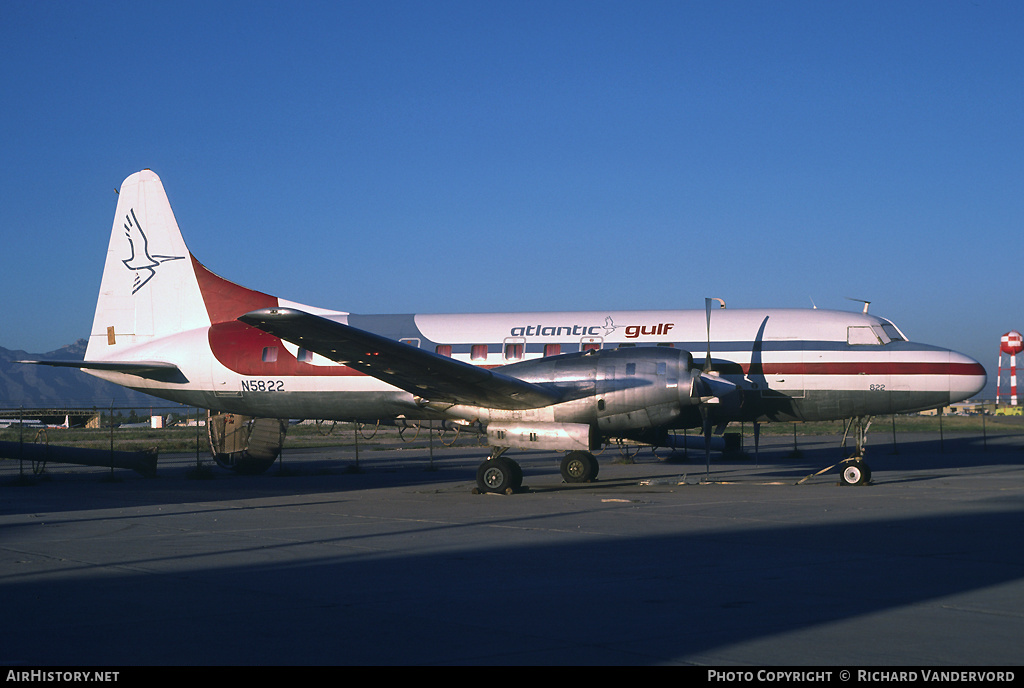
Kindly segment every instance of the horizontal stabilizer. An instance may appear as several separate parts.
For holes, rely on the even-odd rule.
[[[443,356],[325,318],[291,308],[268,308],[254,311],[240,317],[240,321],[336,362],[344,364],[427,400],[502,409],[523,409],[547,406],[562,400],[561,392],[546,386],[527,382],[498,372]]]
[[[172,363],[157,361],[93,361],[71,360],[21,360],[16,363],[26,364],[43,365],[55,367],[69,367],[87,370],[94,370],[125,373],[145,378],[173,382],[182,382],[187,380],[178,367]]]

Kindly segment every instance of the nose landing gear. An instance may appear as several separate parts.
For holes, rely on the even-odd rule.
[[[865,485],[871,482],[871,469],[864,460],[864,448],[866,444],[868,430],[872,420],[871,416],[853,418],[843,437],[843,446],[851,430],[854,432],[854,439],[856,446],[853,454],[841,463],[840,484],[845,485]]]

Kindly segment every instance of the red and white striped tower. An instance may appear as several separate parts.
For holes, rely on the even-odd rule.
[[[996,402],[998,405],[1000,396],[999,392],[999,388],[1001,381],[1002,357],[1003,353],[1009,354],[1010,358],[1010,382],[1011,388],[1010,397],[1012,406],[1017,406],[1017,394],[1016,365],[1015,360],[1016,354],[1024,350],[1024,338],[1019,331],[1010,331],[1002,336],[1001,341],[997,377]]]

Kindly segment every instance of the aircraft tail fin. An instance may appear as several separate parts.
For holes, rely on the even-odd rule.
[[[142,170],[125,179],[120,190],[96,309],[85,361],[132,360],[131,349],[163,337],[233,319],[255,308],[277,306],[276,298],[238,286],[213,274],[194,259],[185,244],[159,177],[150,170]]]

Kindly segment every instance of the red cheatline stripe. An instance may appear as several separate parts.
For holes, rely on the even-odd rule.
[[[833,362],[801,363],[774,363],[763,366],[763,374],[768,375],[855,375],[859,374],[880,375],[940,375],[973,376],[985,375],[984,367],[977,363],[917,362]],[[743,365],[744,373],[750,373],[750,365]]]

